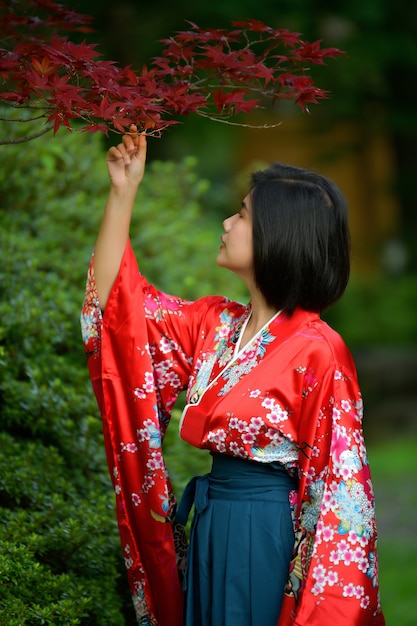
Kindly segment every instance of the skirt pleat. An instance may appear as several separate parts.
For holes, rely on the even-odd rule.
[[[294,533],[289,501],[289,491],[296,488],[296,483],[279,464],[263,464],[230,457],[214,456],[211,474],[195,478],[192,486],[194,510],[184,587],[185,597],[184,626],[275,626],[278,619],[294,543]]]

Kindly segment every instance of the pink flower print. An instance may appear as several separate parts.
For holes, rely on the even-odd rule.
[[[338,550],[332,550],[330,553],[329,559],[331,563],[332,563],[335,565],[339,565],[340,561],[340,555]]]
[[[218,336],[220,339],[225,338],[227,338],[229,334],[229,327],[227,324],[219,327],[215,330],[218,330]]]
[[[360,547],[356,547],[353,552],[355,561],[358,562],[366,558],[366,553],[364,549]]]
[[[216,443],[220,443],[225,441],[226,437],[226,433],[223,429],[219,429],[216,431],[210,431],[207,436],[209,441]]]
[[[124,444],[122,441],[120,445],[121,447],[121,451],[123,452],[134,453],[137,451],[137,447],[135,443],[130,443]]]
[[[342,400],[340,404],[343,411],[349,413],[351,409],[351,405],[349,401],[347,400]]]
[[[346,566],[348,566],[352,563],[354,559],[353,557],[353,553],[351,550],[347,550],[343,552],[342,557],[343,560]]]
[[[236,456],[243,457],[247,457],[248,455],[246,451],[243,447],[240,447],[238,443],[233,441],[231,441],[229,447],[230,451]]]
[[[360,585],[357,585],[355,589],[355,596],[359,601],[364,594],[364,587]]]
[[[341,372],[337,370],[334,373],[334,380],[343,380],[343,376]]]
[[[313,578],[319,582],[324,583],[326,579],[326,571],[323,565],[320,564],[313,568],[313,573],[312,571]]]
[[[352,468],[345,466],[344,465],[338,473],[344,481],[346,481],[353,476],[353,472]]]
[[[364,558],[358,561],[358,568],[361,572],[366,573],[367,573],[369,566],[368,559],[366,558]]]
[[[135,397],[141,400],[145,399],[146,397],[146,393],[140,388],[135,388],[134,393]]]
[[[145,383],[144,388],[147,393],[152,393],[154,390],[154,382],[153,373],[151,372],[145,372]]]
[[[363,609],[364,609],[368,608],[370,601],[370,600],[369,596],[365,596],[361,599],[360,603],[360,607]]]
[[[252,417],[250,421],[250,424],[248,428],[248,431],[255,435],[259,432],[263,425],[263,421],[262,418],[258,417]]]
[[[332,438],[330,454],[331,454],[334,460],[335,464],[340,464],[340,458],[342,453],[349,448],[350,439],[346,433],[346,429],[336,425],[334,429],[334,433]]]
[[[267,409],[273,409],[274,407],[275,402],[273,398],[270,398],[268,397],[264,399],[262,403],[262,406]]]
[[[162,337],[161,341],[160,342],[160,349],[163,354],[166,354],[172,351],[174,351],[178,350],[178,344],[174,341],[167,337]]]
[[[142,490],[144,493],[148,493],[155,484],[155,482],[152,476],[146,475],[143,482],[142,486]]]
[[[323,533],[322,532],[324,528],[324,524],[322,520],[318,520],[316,527],[317,534]]]
[[[141,429],[138,429],[137,432],[137,437],[139,442],[142,443],[145,441],[149,440],[150,436],[150,435],[149,431],[145,428]]]
[[[326,505],[331,507],[334,502],[334,499],[333,494],[329,491],[325,491],[322,502]]]
[[[247,424],[247,422],[243,420],[238,420],[237,427],[238,432],[242,433],[246,430]]]
[[[327,574],[327,581],[329,586],[333,586],[333,585],[337,584],[338,580],[338,574],[336,571],[330,570],[329,570]]]
[[[230,450],[233,454],[237,456],[239,453],[239,446],[237,442],[233,441],[230,444]]]
[[[355,585],[352,584],[354,583],[349,583],[349,584],[344,586],[343,589],[343,596],[346,597],[353,597],[355,594]]]
[[[322,582],[316,582],[313,586],[311,590],[312,594],[314,595],[318,595],[324,592],[325,582],[326,581]]]
[[[317,385],[317,380],[315,376],[314,369],[313,371],[310,367],[309,369],[305,369],[304,384],[304,395],[306,395],[312,391]]]
[[[251,390],[249,395],[251,399],[252,398],[256,398],[260,396],[261,394],[261,390],[259,389],[254,389],[256,390]]]
[[[231,417],[229,421],[229,428],[232,429],[238,429],[239,422],[238,418],[234,417]]]
[[[153,452],[152,455],[151,459],[149,459],[147,463],[147,467],[152,471],[155,471],[164,467],[162,455],[160,452]]]
[[[298,505],[298,494],[296,490],[291,490],[289,493],[289,502],[292,507],[294,507]]]
[[[251,347],[251,349],[246,349],[245,352],[245,360],[250,361],[255,359],[257,355],[257,347]]]
[[[248,444],[250,445],[254,443],[255,442],[255,438],[251,433],[247,432],[242,434],[242,440],[244,444]]]
[[[340,410],[334,407],[332,411],[332,417],[335,422],[337,422],[340,418],[341,414]]]
[[[272,424],[280,423],[287,420],[288,418],[288,412],[281,408],[279,404],[276,404],[271,412],[266,416]]]
[[[141,503],[141,499],[139,495],[135,493],[132,493],[131,496],[133,505],[136,507],[137,506]]]
[[[342,555],[343,553],[344,552],[349,549],[349,545],[346,540],[342,539],[337,545],[337,549],[338,548],[340,554]]]
[[[177,373],[173,371],[170,371],[166,376],[166,381],[174,388],[178,388],[181,384],[181,382],[179,377]]]
[[[329,542],[333,540],[334,536],[334,530],[332,527],[328,526],[324,527],[322,535],[324,541]]]
[[[358,536],[354,531],[350,530],[347,537],[350,544],[354,545],[355,544],[358,542]]]

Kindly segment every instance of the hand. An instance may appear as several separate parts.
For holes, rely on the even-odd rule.
[[[145,134],[138,134],[137,129],[135,125],[131,125],[128,133],[123,136],[122,142],[108,150],[106,161],[108,171],[112,186],[116,188],[121,188],[132,185],[138,186],[143,178],[145,168],[147,143]]]

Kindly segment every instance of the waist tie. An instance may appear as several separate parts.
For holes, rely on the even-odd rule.
[[[185,526],[187,523],[192,506],[194,505],[196,513],[201,513],[207,506],[208,502],[209,480],[209,473],[202,476],[194,476],[187,484],[185,488],[178,507],[175,518],[175,523]]]
[[[280,463],[270,463],[266,464],[254,461],[222,455],[213,455],[213,467],[210,473],[200,476],[194,476],[186,485],[175,516],[175,522],[185,526],[193,505],[197,514],[203,513],[208,504],[209,499],[232,500],[263,500],[279,502],[288,502],[289,491],[297,488],[298,480],[290,475]]]

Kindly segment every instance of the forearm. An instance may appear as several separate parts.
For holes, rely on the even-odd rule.
[[[95,247],[94,260],[94,271],[100,307],[105,308],[112,286],[117,276],[122,258],[129,235],[131,216],[137,189],[137,185],[132,184],[119,188],[111,187],[97,239]]]

